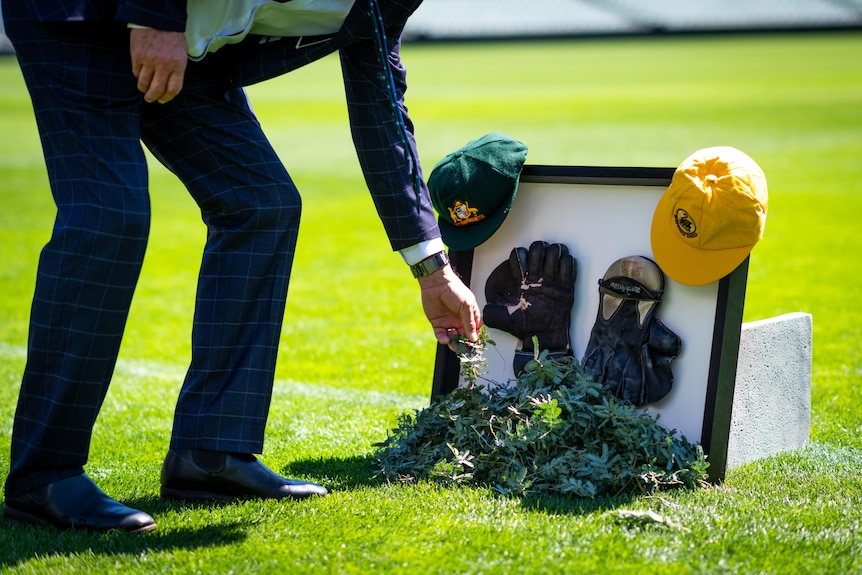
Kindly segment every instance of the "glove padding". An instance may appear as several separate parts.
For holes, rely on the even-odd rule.
[[[574,287],[576,276],[576,261],[564,244],[549,244],[543,241],[535,241],[528,248],[516,247],[511,252],[509,258],[491,272],[485,284],[486,304],[482,313],[485,325],[507,332],[521,340],[520,347],[516,350],[513,362],[514,374],[518,375],[538,351],[548,350],[552,356],[572,355],[570,336],[571,311],[574,301]],[[537,339],[538,349],[534,349],[533,337]]]
[[[664,274],[652,260],[639,256],[632,256],[615,261],[599,283],[600,299],[598,314],[582,362],[584,368],[616,397],[640,405],[657,401],[669,393],[673,384],[672,361],[681,352],[681,339],[656,317],[663,293]]]

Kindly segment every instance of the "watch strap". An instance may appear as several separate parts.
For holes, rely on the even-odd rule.
[[[431,274],[449,264],[449,259],[445,251],[441,251],[422,260],[417,263],[409,266],[414,278],[420,278]]]

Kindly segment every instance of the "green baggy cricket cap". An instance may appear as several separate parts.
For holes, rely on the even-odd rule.
[[[438,214],[438,223],[444,243],[452,250],[470,250],[481,244],[493,235],[505,219],[516,196],[519,178],[527,155],[527,147],[521,142],[504,134],[493,132],[468,143],[460,149],[444,157],[433,169],[427,181],[433,206]]]

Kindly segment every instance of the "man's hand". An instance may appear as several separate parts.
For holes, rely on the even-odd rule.
[[[188,48],[184,33],[144,28],[132,28],[130,35],[130,47],[133,74],[138,80],[137,89],[144,94],[144,99],[148,102],[168,103],[182,90],[188,55]]]
[[[478,340],[482,320],[478,305],[472,292],[461,280],[450,266],[447,265],[441,269],[418,280],[420,285],[422,305],[427,318],[431,324],[438,342],[447,346],[455,335],[463,335],[470,341],[474,342]]]

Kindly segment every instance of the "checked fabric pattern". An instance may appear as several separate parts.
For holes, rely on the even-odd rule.
[[[385,28],[387,61],[382,64],[369,0],[358,0],[339,34],[304,44],[294,37],[260,43],[260,37],[226,48],[188,67],[183,93],[167,105],[144,104],[129,69],[128,31],[123,23],[102,20],[45,24],[34,17],[23,2],[3,1],[4,19],[32,98],[57,211],[53,233],[40,258],[31,320],[29,350],[14,425],[7,493],[16,494],[80,473],[86,461],[92,429],[111,380],[130,305],[144,257],[150,221],[147,168],[140,141],[185,184],[201,210],[207,237],[200,271],[194,316],[191,363],[176,406],[171,447],[254,453],[262,451],[285,301],[302,205],[296,187],[263,132],[247,100],[243,87],[293,70],[335,51],[340,51],[352,132],[361,167],[394,250],[437,236],[436,220],[418,165],[404,164],[417,157],[410,119],[402,101],[406,84],[397,37],[419,1],[377,0]],[[81,14],[114,13],[117,2],[93,0]],[[58,0],[35,0],[45,14],[60,14]]]

